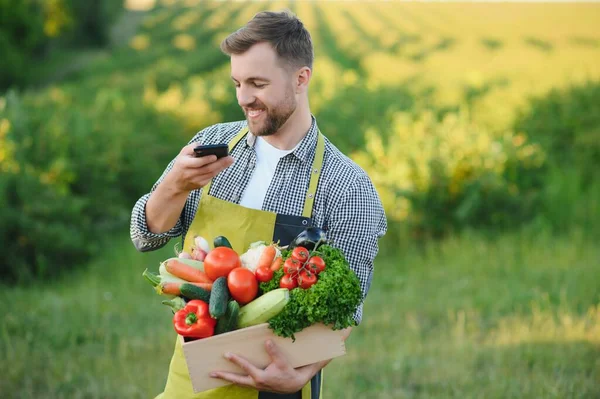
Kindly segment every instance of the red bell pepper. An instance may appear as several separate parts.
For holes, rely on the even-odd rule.
[[[217,320],[211,317],[209,311],[209,307],[207,303],[201,300],[190,300],[183,309],[177,311],[173,318],[174,327],[177,333],[183,337],[198,338],[204,338],[212,336],[214,334],[214,330]]]

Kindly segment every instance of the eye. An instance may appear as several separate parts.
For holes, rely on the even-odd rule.
[[[254,86],[257,88],[263,88],[267,85],[265,84],[254,83]]]

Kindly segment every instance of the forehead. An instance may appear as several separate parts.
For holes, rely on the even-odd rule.
[[[231,55],[231,73],[232,77],[239,81],[245,79],[250,76],[263,75],[274,77],[283,70],[283,68],[274,49],[267,43],[257,43],[244,53]]]

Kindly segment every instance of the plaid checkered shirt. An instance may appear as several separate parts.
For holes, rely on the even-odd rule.
[[[378,241],[387,231],[387,221],[381,201],[369,177],[357,164],[346,156],[325,138],[324,162],[313,207],[313,225],[323,229],[334,246],[342,250],[350,266],[359,278],[364,299],[371,285],[374,259],[379,249]],[[301,216],[309,183],[318,135],[317,123],[313,115],[311,128],[294,151],[280,159],[263,204],[263,210],[281,214]],[[196,213],[202,189],[190,192],[180,218],[174,227],[167,232],[156,234],[148,230],[145,213],[145,209],[150,193],[142,196],[136,203],[132,211],[130,229],[131,238],[137,250],[144,252],[161,248],[173,238],[184,237]],[[209,195],[238,204],[251,177],[256,163],[256,154],[253,148],[255,137],[248,133],[246,140],[239,143],[230,154],[235,160],[233,165],[223,171],[213,179]],[[208,144],[229,143],[246,124],[246,120],[212,125],[197,133],[188,143]],[[152,192],[172,168],[173,159],[153,187]],[[354,316],[355,322],[360,323],[362,319],[363,304],[361,303]]]

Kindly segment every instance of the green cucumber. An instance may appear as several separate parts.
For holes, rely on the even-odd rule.
[[[227,281],[226,277],[218,277],[213,283],[209,303],[209,313],[213,318],[217,319],[223,316],[226,312],[228,304],[230,298],[230,294],[228,290]]]
[[[240,307],[237,301],[233,300],[228,303],[227,309],[225,315],[218,319],[215,329],[215,335],[216,335],[232,331],[236,328],[239,315]]]
[[[204,289],[195,285],[188,283],[182,283],[180,290],[182,295],[186,298],[190,300],[196,299],[200,299],[208,304],[210,303],[211,292]]]
[[[227,238],[223,236],[219,236],[215,238],[213,243],[214,247],[215,248],[220,247],[224,247],[233,248],[231,244]]]

